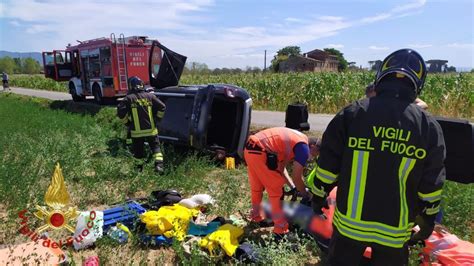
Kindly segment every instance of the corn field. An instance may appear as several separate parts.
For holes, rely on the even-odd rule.
[[[180,84],[196,84],[219,83],[235,84],[248,90],[253,100],[255,109],[284,111],[288,104],[294,102],[300,102],[308,104],[310,112],[317,113],[334,113],[352,101],[364,97],[365,87],[374,80],[374,72],[346,72],[342,73],[264,73],[252,74],[248,73],[211,75],[206,74],[182,75]],[[429,105],[429,111],[434,114],[439,115],[472,119],[474,115],[474,73],[459,73],[457,74],[428,74],[424,89],[420,97]],[[11,86],[23,87],[67,92],[67,82],[56,82],[38,75],[33,76],[21,75],[14,75],[11,79]]]
[[[20,74],[18,75],[10,75],[9,85],[12,87],[19,87],[37,89],[54,91],[69,92],[67,87],[68,83],[66,82],[57,82],[51,79],[46,78],[42,75],[27,75]]]
[[[344,73],[280,73],[240,74],[205,75],[186,75],[181,78],[181,84],[188,84],[225,83],[235,84],[249,91],[256,109],[275,110],[284,111],[288,104],[294,102],[307,103],[311,113],[334,113],[352,101],[364,97],[365,87],[374,80],[375,73],[370,72]],[[472,119],[474,114],[474,73],[462,73],[460,74],[429,74],[420,98],[428,103],[430,112],[439,115]]]

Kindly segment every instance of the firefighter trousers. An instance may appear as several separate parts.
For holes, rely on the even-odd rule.
[[[407,244],[402,248],[393,248],[376,244],[357,241],[341,235],[335,227],[334,229],[329,248],[329,264],[332,266],[337,266],[342,265],[346,266],[355,265],[361,265],[361,262],[366,262],[369,260],[369,265],[373,266],[408,265],[408,258],[409,254]],[[371,247],[371,259],[363,259],[363,255],[367,247]]]
[[[163,164],[163,155],[161,151],[158,139],[158,136],[148,136],[150,137],[146,137],[132,138],[132,149],[134,157],[138,159],[142,159],[145,158],[145,152],[144,150],[145,142],[149,142],[148,143],[153,154],[153,157],[155,161],[155,165],[159,165],[162,166]]]
[[[264,219],[261,213],[261,204],[263,196],[263,191],[266,190],[268,194],[271,207],[271,213],[274,224],[274,233],[279,234],[283,234],[288,232],[288,224],[284,216],[280,199],[283,193],[282,191],[283,187],[286,182],[285,178],[279,172],[268,169],[266,162],[266,153],[257,149],[252,149],[246,148],[244,151],[244,157],[247,164],[248,173],[251,192],[251,201],[252,205],[251,216],[252,221],[259,222]]]

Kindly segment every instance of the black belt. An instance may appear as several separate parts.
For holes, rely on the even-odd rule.
[[[246,144],[245,148],[250,151],[259,151],[263,152],[263,148],[261,147],[256,143],[252,141],[253,142],[249,141]]]

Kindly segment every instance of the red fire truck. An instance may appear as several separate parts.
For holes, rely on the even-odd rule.
[[[79,41],[78,45],[68,45],[65,50],[56,50],[42,53],[45,77],[53,79],[57,81],[69,81],[68,84],[69,91],[74,101],[82,101],[88,96],[94,96],[95,101],[100,105],[106,98],[112,98],[121,97],[127,94],[128,88],[128,78],[132,76],[138,76],[144,81],[146,85],[149,85],[149,57],[151,46],[153,41],[144,36],[135,36],[125,37],[122,33],[117,39],[113,33],[107,38],[101,38],[84,41]],[[161,57],[153,56],[152,61],[153,65],[159,66],[161,61]],[[159,55],[162,53],[155,53],[153,54]]]

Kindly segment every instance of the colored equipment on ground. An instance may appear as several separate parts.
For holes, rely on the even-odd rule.
[[[208,249],[211,257],[216,257],[218,253],[218,247],[222,248],[228,256],[232,256],[235,252],[239,245],[238,239],[244,232],[242,228],[229,224],[224,224],[216,231],[212,233],[204,238],[199,242],[199,246]]]
[[[474,265],[474,244],[460,239],[454,235],[449,233],[440,226],[436,226],[432,234],[425,242],[425,246],[422,250],[422,266],[435,265]]]
[[[128,227],[133,227],[134,223],[137,219],[138,216],[146,211],[141,205],[134,201],[130,201],[122,205],[117,206],[103,211],[104,215],[103,231],[106,232],[108,231],[110,227],[120,223]]]
[[[187,233],[190,220],[198,215],[199,211],[193,209],[189,209],[178,204],[171,206],[165,206],[161,207],[158,211],[148,211],[144,213],[140,216],[141,221],[146,224],[147,229],[149,234],[154,235],[162,235],[168,238],[175,237],[177,240],[182,241]]]
[[[172,238],[168,238],[164,236],[160,235],[140,235],[138,236],[140,243],[141,243],[145,245],[152,246],[167,246],[172,244],[173,240]]]
[[[209,223],[205,225],[195,224],[195,223],[191,221],[189,225],[188,231],[187,233],[188,235],[201,236],[205,236],[210,234],[216,231],[222,224],[219,222],[209,222]]]

